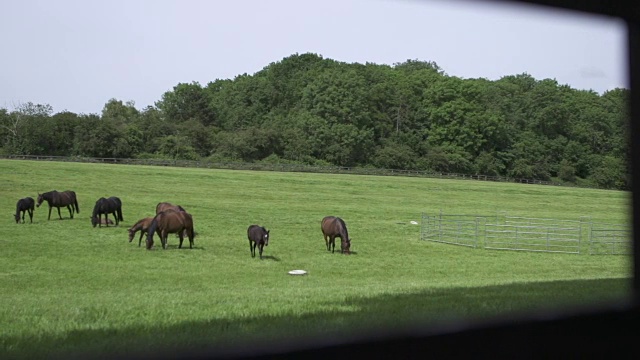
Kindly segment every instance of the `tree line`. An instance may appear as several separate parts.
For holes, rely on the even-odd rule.
[[[435,62],[411,60],[391,65],[347,63],[325,58],[315,53],[295,54],[268,65],[253,75],[243,74],[231,79],[217,79],[203,86],[197,82],[179,83],[160,97],[153,106],[138,110],[133,102],[111,99],[104,105],[101,114],[78,114],[68,111],[54,113],[51,105],[26,103],[12,109],[0,108],[0,154],[172,159],[226,162],[258,162],[381,168],[512,177],[547,181],[551,180],[614,189],[630,188],[628,113],[629,90],[619,88],[602,93],[575,89],[551,79],[538,80],[527,74],[509,75],[494,81],[483,79],[464,79],[446,74]]]

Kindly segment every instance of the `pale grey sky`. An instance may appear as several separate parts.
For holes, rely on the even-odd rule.
[[[487,2],[416,0],[122,0],[97,1],[75,0],[21,0],[3,2],[0,30],[3,39],[0,60],[0,107],[11,109],[17,104],[29,102],[52,105],[55,112],[66,110],[78,113],[99,113],[110,98],[126,101],[132,100],[140,110],[160,99],[163,93],[179,83],[197,81],[203,86],[216,79],[232,78],[243,73],[253,74],[269,64],[296,53],[312,52],[338,61],[364,63],[391,64],[412,59],[436,62],[449,75],[465,78],[484,78],[495,80],[503,76],[527,73],[539,80],[549,78],[577,89],[591,89],[600,93],[618,87],[627,87],[626,26],[620,19],[522,5]]]

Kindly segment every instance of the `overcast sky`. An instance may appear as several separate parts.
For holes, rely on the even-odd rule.
[[[179,83],[196,81],[204,86],[212,80],[231,78],[244,73],[253,74],[269,64],[296,53],[312,52],[331,59],[347,62],[392,64],[410,59],[436,62],[447,74],[464,78],[484,78],[495,80],[507,75],[527,73],[540,80],[550,78],[577,89],[592,89],[599,93],[618,87],[627,87],[626,30],[625,23],[618,19],[516,4],[472,3],[466,1],[418,0],[120,0],[99,1],[71,0],[21,0],[3,2],[0,32],[2,36],[0,62],[0,107],[12,109],[18,104],[28,102],[52,105],[55,112],[100,113],[105,103],[112,98],[124,101],[133,100],[139,110],[152,104]]]

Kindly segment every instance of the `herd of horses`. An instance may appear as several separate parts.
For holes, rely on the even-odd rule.
[[[195,234],[192,215],[187,212],[182,206],[172,204],[168,202],[161,202],[156,205],[156,216],[143,218],[127,229],[130,243],[138,232],[140,232],[139,242],[138,246],[141,246],[142,239],[146,234],[146,249],[151,250],[154,243],[153,238],[155,233],[160,239],[162,248],[166,249],[169,234],[176,234],[179,238],[179,244],[178,248],[182,248],[183,241],[186,236],[189,240],[190,249],[193,248]],[[42,194],[38,193],[37,201],[30,197],[26,197],[17,201],[15,217],[16,223],[25,223],[25,214],[29,215],[31,224],[33,219],[34,206],[39,207],[45,200],[49,207],[48,219],[49,221],[53,207],[57,208],[59,219],[63,220],[59,208],[67,207],[71,220],[79,210],[76,192],[69,190],[61,192],[54,190]],[[340,252],[344,254],[350,254],[351,239],[345,223],[341,218],[333,216],[325,216],[321,222],[321,228],[325,242],[328,251],[335,252],[335,238],[341,238]],[[99,227],[113,225],[113,221],[108,218],[109,213],[113,215],[116,227],[123,220],[122,209],[122,201],[117,197],[113,196],[108,198],[102,197],[96,201],[91,217],[91,223],[93,227]],[[262,226],[254,224],[248,227],[247,232],[251,256],[255,257],[257,248],[261,260],[263,257],[263,248],[269,244],[269,230]]]

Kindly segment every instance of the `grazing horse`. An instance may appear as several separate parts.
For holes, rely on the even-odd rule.
[[[160,238],[163,249],[167,249],[167,239],[169,233],[177,233],[180,239],[179,249],[181,248],[184,238],[184,233],[188,236],[190,244],[190,249],[193,248],[194,230],[192,216],[185,211],[166,210],[157,214],[153,219],[147,231],[146,247],[149,251],[153,245],[153,236],[157,231]]]
[[[22,217],[22,223],[26,222],[24,218],[27,212],[30,218],[30,222],[32,223],[33,214],[35,203],[34,199],[30,197],[20,199],[17,203],[15,217],[16,223],[19,223],[21,217]]]
[[[270,231],[258,225],[250,225],[247,230],[247,235],[249,240],[251,255],[253,257],[255,257],[255,250],[257,246],[259,249],[260,259],[262,259],[263,247],[268,246],[269,242],[269,233]]]
[[[173,204],[168,202],[161,202],[157,204],[156,209],[156,214],[166,210],[185,211],[186,211],[182,206]],[[186,231],[186,229],[182,234],[184,238],[185,237],[187,236]],[[175,235],[178,236],[178,234]]]
[[[115,224],[118,225],[119,221],[123,221],[122,210],[122,205],[121,200],[117,197],[111,197],[107,198],[101,197],[96,201],[91,218],[91,221],[94,228],[98,224],[100,228],[101,225],[106,223],[108,227],[108,214],[113,214],[115,220]],[[101,220],[101,215],[104,215],[105,222],[104,223]]]
[[[141,241],[143,237],[144,234],[147,233],[153,219],[153,217],[147,217],[142,219],[141,219],[137,222],[130,228],[128,229],[129,237],[129,242],[132,242],[133,239],[136,233],[136,232],[140,231],[139,244],[140,247],[141,245]]]
[[[168,202],[162,202],[157,204],[156,209],[156,214],[169,209],[172,209],[176,211],[186,211],[184,208],[179,205],[174,205]]]
[[[56,207],[61,221],[62,219],[60,212],[60,207],[67,207],[70,213],[70,218],[73,219],[73,212],[79,213],[79,209],[77,200],[76,193],[73,191],[68,190],[63,192],[59,192],[55,190],[43,193],[42,194],[38,193],[37,202],[37,208],[41,205],[44,200],[46,200],[49,206],[48,221],[50,218],[52,207]]]
[[[331,216],[327,216],[323,218],[321,224],[321,228],[326,244],[328,252],[329,250],[333,253],[335,249],[335,238],[340,236],[341,240],[341,253],[350,254],[350,249],[351,239],[349,238],[347,229],[346,225],[342,219],[338,217]]]

